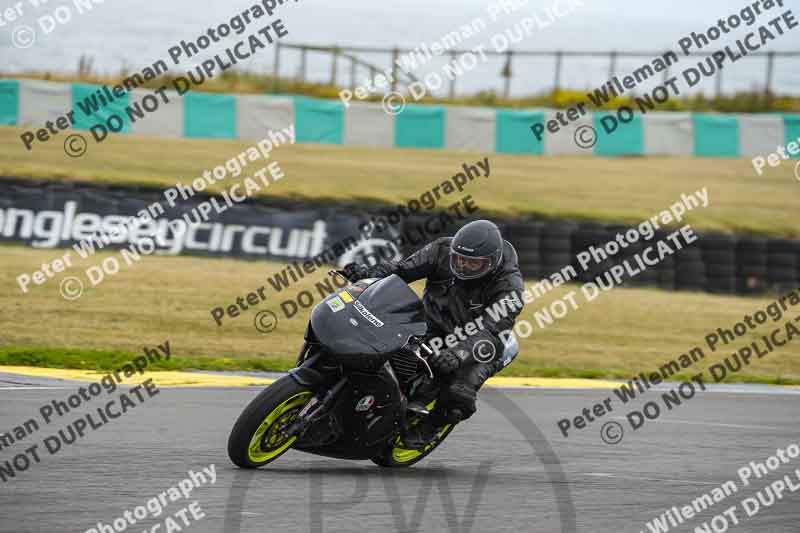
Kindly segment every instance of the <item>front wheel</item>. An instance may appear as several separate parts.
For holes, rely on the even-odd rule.
[[[288,438],[282,432],[296,420],[299,413],[313,396],[313,392],[300,385],[290,376],[285,376],[276,381],[259,394],[246,408],[239,417],[230,434],[228,444],[228,454],[233,463],[242,468],[257,468],[270,463],[285,453],[296,440],[296,435]]]

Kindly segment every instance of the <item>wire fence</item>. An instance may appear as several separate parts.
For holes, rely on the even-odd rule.
[[[329,78],[325,81],[333,86],[348,87],[353,91],[358,84],[359,74],[367,71],[371,82],[380,74],[390,73],[391,92],[419,81],[414,74],[403,69],[398,61],[402,55],[420,51],[404,48],[387,48],[360,46],[330,46],[278,43],[275,48],[273,71],[276,83],[281,74],[281,67],[284,54],[299,53],[299,67],[292,78],[302,82],[308,81],[308,60],[310,54],[325,54],[330,65]],[[553,65],[551,90],[561,89],[565,62],[577,59],[606,59],[608,64],[608,81],[621,74],[618,63],[625,60],[641,58],[647,61],[657,57],[662,58],[671,51],[652,52],[638,51],[519,51],[509,50],[505,52],[485,50],[483,54],[500,58],[504,65],[498,76],[503,79],[503,98],[509,98],[516,64],[525,59],[536,58],[552,59]],[[773,93],[776,64],[778,59],[798,59],[800,51],[766,52],[750,52],[746,57],[761,60],[763,64],[763,82],[757,86],[766,96]],[[718,68],[715,77],[715,96],[722,96],[724,88],[724,69]],[[451,49],[444,53],[453,61],[466,54],[475,54],[472,50]],[[385,55],[389,62],[385,67],[366,60],[363,55]],[[456,93],[456,79],[450,78],[447,96],[453,98]],[[674,74],[668,68],[662,72],[663,80],[667,80]],[[794,73],[800,71],[798,63],[794,60],[789,67]],[[708,53],[689,53],[689,57],[706,58]],[[343,75],[342,62],[348,74]]]

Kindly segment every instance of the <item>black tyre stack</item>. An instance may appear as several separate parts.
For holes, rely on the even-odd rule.
[[[657,274],[656,282],[656,286],[665,290],[675,290],[677,284],[676,261],[674,256],[667,256],[654,267]]]
[[[704,291],[722,294],[760,294],[770,290],[783,290],[800,288],[800,241],[785,239],[771,239],[756,236],[715,233],[699,233],[697,241],[677,251],[675,255],[668,255],[655,266],[649,266],[631,279],[626,272],[623,285],[638,286],[654,286],[668,290],[681,290]],[[558,220],[529,219],[502,222],[498,224],[505,238],[513,244],[518,254],[520,267],[524,276],[531,279],[547,278],[570,264],[576,269],[577,276],[573,281],[584,283],[605,275],[611,267],[628,260],[632,269],[638,269],[640,265],[632,258],[672,232],[657,231],[653,239],[630,244],[614,256],[598,262],[591,260],[586,271],[578,264],[577,255],[593,246],[598,249],[628,230],[629,226]],[[422,227],[429,216],[418,215],[407,219],[403,225],[404,231],[409,232],[416,226]],[[424,234],[426,243],[440,236],[451,235],[463,224],[459,222],[455,227],[445,228],[435,236],[422,230],[412,234]],[[404,254],[408,255],[423,245],[406,245]],[[659,254],[656,248],[648,257],[657,258]],[[668,240],[667,244],[675,250],[675,245]]]
[[[548,277],[552,274],[559,272],[566,266],[575,263],[575,257],[572,252],[572,241],[573,235],[578,228],[578,224],[574,222],[549,221],[542,224],[540,235],[542,268],[543,271],[541,277]],[[581,268],[576,265],[576,269]]]
[[[768,240],[762,237],[748,236],[742,236],[736,242],[736,276],[737,292],[741,294],[757,294],[762,293],[769,288],[767,258]]]
[[[784,239],[771,239],[767,245],[767,281],[770,287],[777,290],[792,289],[799,287],[798,278],[800,267],[800,242]]]
[[[700,236],[698,243],[701,251],[702,261],[705,266],[707,281],[706,290],[713,293],[731,294],[736,292],[737,284],[736,257],[736,247],[737,241],[735,237],[725,234],[709,233]]]
[[[403,235],[406,241],[403,246],[402,253],[406,257],[436,239],[445,236],[452,236],[469,221],[457,221],[457,223],[449,226],[444,226],[441,220],[432,220],[440,215],[434,214],[416,214],[406,217],[398,227],[402,229]]]
[[[627,248],[622,248],[618,254],[614,258],[612,264],[621,264],[627,260],[633,273],[639,271],[631,278],[628,272],[625,273],[625,279],[622,285],[637,286],[656,286],[658,282],[658,270],[654,267],[648,267],[642,258],[642,264],[646,267],[642,270],[635,258],[635,256],[640,254],[655,241],[646,241],[641,238],[636,243],[628,243]],[[632,228],[624,225],[613,225],[609,227],[608,241],[616,239],[618,234],[623,236],[623,243],[625,233]],[[653,255],[651,253],[650,257],[658,257]]]
[[[675,259],[675,288],[679,290],[683,290],[704,291],[708,286],[708,281],[705,264],[703,261],[703,254],[698,242],[695,242],[681,250],[673,256]],[[664,233],[657,236],[659,240],[665,238],[667,234]]]
[[[528,222],[512,222],[505,225],[503,229],[503,235],[514,247],[518,255],[520,268],[524,277],[537,278],[547,274],[544,272],[541,249],[541,233],[544,223],[537,221],[532,221]]]
[[[606,260],[600,263],[593,260],[592,258],[586,270],[582,268],[577,259],[578,254],[587,251],[593,246],[596,248],[600,248],[610,239],[610,235],[606,227],[602,225],[593,223],[581,223],[576,229],[573,234],[572,243],[572,254],[575,259],[575,266],[578,273],[578,280],[585,282],[593,281],[607,271],[612,261]]]

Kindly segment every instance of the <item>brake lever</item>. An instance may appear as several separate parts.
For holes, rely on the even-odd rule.
[[[434,374],[426,359],[420,355],[418,348],[414,353],[418,359],[420,359],[426,368],[431,379],[435,379]],[[422,347],[423,347],[427,350],[429,354],[433,351],[423,343],[420,343]]]

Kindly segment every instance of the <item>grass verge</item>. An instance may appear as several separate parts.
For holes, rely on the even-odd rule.
[[[756,176],[748,159],[659,158],[539,157],[440,150],[378,149],[363,147],[301,144],[281,147],[272,152],[286,176],[270,186],[265,197],[311,201],[394,203],[416,198],[461,171],[462,164],[490,158],[491,176],[469,183],[462,194],[470,194],[485,215],[532,215],[573,218],[618,223],[636,223],[667,208],[683,195],[707,187],[711,206],[690,212],[685,220],[698,229],[747,232],[773,235],[800,236],[800,228],[795,217],[800,188],[790,163]],[[113,136],[98,146],[91,140],[87,154],[77,159],[68,158],[63,151],[64,133],[28,152],[19,140],[22,128],[0,127],[0,175],[61,180],[87,180],[102,183],[172,187],[179,181],[187,185],[205,171],[234,158],[251,144],[245,141],[158,139],[123,135]],[[231,187],[238,177],[217,182],[207,190],[216,194]],[[250,175],[261,168],[255,162],[244,173]],[[445,198],[454,202],[459,195]]]
[[[22,295],[14,280],[19,273],[32,271],[64,252],[10,246],[0,247],[3,264],[0,274],[0,364],[29,365],[102,370],[117,368],[147,348],[169,340],[173,358],[158,369],[239,370],[284,370],[293,366],[310,310],[305,308],[289,320],[280,314],[280,303],[307,289],[320,301],[315,285],[326,277],[319,271],[278,294],[271,288],[266,278],[285,266],[279,263],[188,257],[149,256],[91,288],[82,272],[116,253],[104,252],[87,260],[74,259],[72,268],[60,276],[79,276],[87,287],[81,299],[69,303],[59,296],[59,277]],[[622,288],[609,291],[545,328],[536,328],[532,336],[521,340],[521,355],[501,375],[514,376],[604,378],[629,378],[641,372],[652,372],[696,346],[702,346],[707,357],[678,376],[687,378],[770,332],[774,327],[767,324],[711,354],[703,342],[706,335],[721,327],[727,328],[770,303],[770,298],[746,298],[695,293]],[[752,363],[729,381],[787,384],[800,384],[800,344],[795,341]],[[217,326],[209,315],[212,308],[226,306],[265,285],[268,300]],[[535,324],[534,313],[577,287],[565,285],[527,305],[520,316]],[[258,333],[253,324],[256,312],[269,309],[279,316],[278,326],[271,334]]]
[[[12,346],[0,348],[0,366],[22,366],[107,371],[113,371],[121,368],[143,354],[124,351],[102,350],[86,350],[75,348],[17,347]],[[247,371],[284,371],[290,368],[289,362],[279,359],[238,358],[236,359],[220,357],[183,357],[177,356],[148,363],[148,368],[155,370],[183,370],[232,371],[242,370]]]

